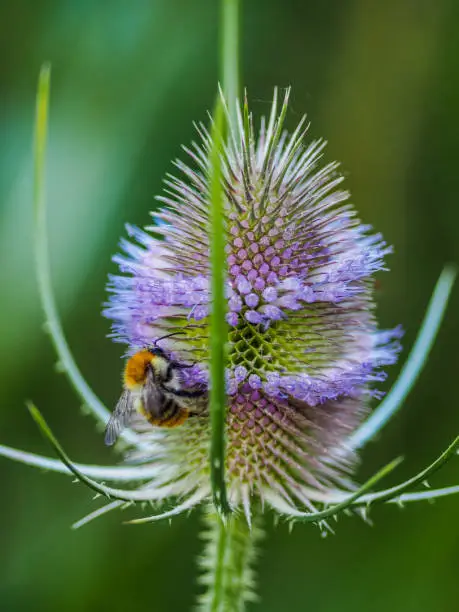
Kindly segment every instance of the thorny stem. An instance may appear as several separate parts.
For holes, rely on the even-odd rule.
[[[246,602],[256,599],[254,592],[255,580],[252,564],[256,555],[256,546],[262,536],[262,532],[257,523],[250,527],[243,515],[235,514],[228,518],[227,522],[223,523],[221,517],[211,510],[206,516],[206,528],[203,534],[205,545],[204,555],[200,562],[203,574],[199,581],[207,587],[207,591],[199,600],[199,609],[208,612],[237,612],[244,610]]]

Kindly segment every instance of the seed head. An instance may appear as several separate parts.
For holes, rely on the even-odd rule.
[[[228,404],[226,476],[230,503],[243,506],[247,516],[255,498],[285,513],[292,506],[312,508],[315,501],[324,501],[330,488],[351,488],[348,478],[354,459],[344,442],[366,415],[369,397],[378,393],[373,386],[385,378],[381,367],[395,362],[399,347],[400,329],[378,332],[374,314],[372,274],[384,268],[384,256],[391,251],[380,235],[360,223],[345,191],[339,188],[343,180],[336,163],[318,166],[326,143],[321,140],[305,144],[305,118],[290,136],[283,128],[289,98],[289,90],[279,110],[276,91],[269,120],[262,119],[257,137],[246,101],[238,113],[238,123],[230,123],[229,140],[222,153],[227,259],[227,319],[229,330],[227,377]],[[122,240],[124,254],[114,257],[122,274],[109,279],[110,301],[104,313],[113,321],[113,338],[128,345],[130,352],[149,345],[159,337],[180,330],[183,334],[163,341],[175,360],[197,363],[183,373],[185,386],[209,385],[208,359],[210,295],[209,230],[209,155],[212,143],[208,130],[201,124],[196,126],[201,141],[185,149],[192,165],[175,161],[180,177],[167,175],[165,193],[158,198],[164,209],[154,215],[155,225],[143,231],[128,225],[130,241]],[[151,457],[141,456],[163,467],[151,488],[164,495],[192,495],[196,502],[209,496],[209,421],[207,412],[172,430],[155,429],[140,420],[137,426],[153,445]]]

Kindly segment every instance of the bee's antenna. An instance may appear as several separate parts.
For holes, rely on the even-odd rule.
[[[185,333],[182,331],[178,331],[166,335],[159,338],[154,341],[154,346],[157,346],[157,343],[162,340],[175,335],[179,335]]]

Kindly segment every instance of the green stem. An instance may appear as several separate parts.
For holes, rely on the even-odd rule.
[[[223,91],[228,104],[230,116],[232,123],[236,124],[236,102],[239,95],[239,48],[240,4],[239,0],[222,0],[221,14],[222,18],[221,30],[222,34],[221,41],[221,64],[220,71],[222,79]]]
[[[210,457],[212,491],[214,504],[223,517],[231,512],[227,498],[225,480],[225,466],[226,444],[225,434],[226,420],[226,386],[225,377],[227,337],[225,284],[226,286],[226,269],[224,207],[224,192],[222,184],[222,160],[221,153],[226,137],[227,120],[223,103],[218,95],[214,111],[212,130],[212,148],[210,154],[210,249],[212,308],[210,319],[210,365],[211,383],[210,400],[211,434]],[[230,121],[236,121],[236,103],[239,85],[238,65],[239,11],[239,0],[222,0],[221,11],[222,17],[221,34],[221,73],[224,93],[228,102]]]
[[[206,543],[204,554],[201,560],[201,565],[203,572],[200,582],[205,585],[207,592],[199,599],[200,609],[207,612],[239,612],[244,609],[246,602],[256,599],[254,592],[255,577],[252,565],[255,558],[257,545],[262,536],[262,532],[256,522],[251,528],[243,515],[233,514],[225,524],[219,515],[211,511],[206,517],[206,527],[203,537]]]
[[[210,402],[211,432],[210,459],[213,500],[218,511],[223,515],[230,514],[230,509],[227,499],[225,482],[226,426],[226,389],[225,374],[227,337],[225,285],[226,273],[225,234],[223,206],[223,191],[221,177],[221,151],[225,122],[225,116],[222,101],[218,97],[215,110],[212,131],[211,171],[210,182],[210,244],[212,307],[210,322],[210,367],[211,379]]]

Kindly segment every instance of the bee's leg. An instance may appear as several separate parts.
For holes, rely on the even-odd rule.
[[[171,361],[169,365],[173,367],[171,368],[180,369],[186,369],[191,368],[195,366],[197,362],[193,362],[192,364],[186,364],[179,362],[175,361]]]
[[[173,377],[173,373],[174,369],[176,370],[180,370],[184,369],[191,368],[195,365],[196,362],[190,365],[175,361],[170,361],[168,365],[167,371],[164,380],[164,382],[169,382],[171,381]]]
[[[192,398],[196,398],[201,397],[206,394],[207,390],[206,389],[190,390],[178,389],[173,391],[173,394],[179,397]]]

